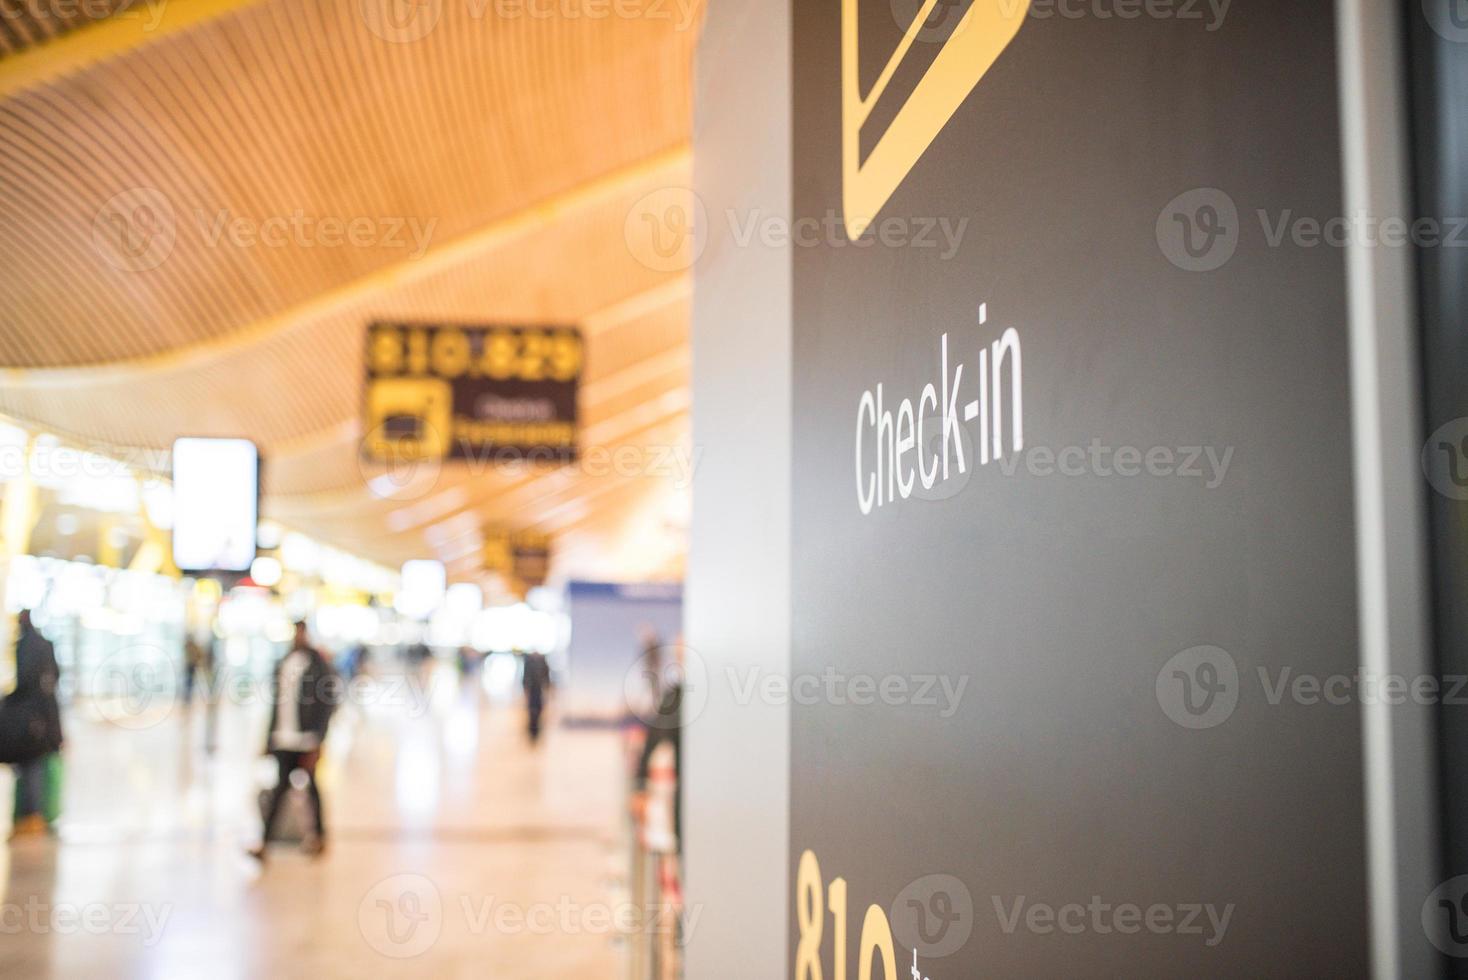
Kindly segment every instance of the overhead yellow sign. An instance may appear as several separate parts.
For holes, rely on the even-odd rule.
[[[486,569],[515,579],[525,586],[537,586],[544,583],[548,575],[551,543],[549,535],[531,528],[512,532],[501,528],[491,528],[484,532],[483,564]]]
[[[383,322],[371,325],[368,332],[363,453],[370,459],[389,462],[434,458],[570,461],[576,457],[579,382],[583,364],[583,344],[578,330],[566,327],[475,326]]]

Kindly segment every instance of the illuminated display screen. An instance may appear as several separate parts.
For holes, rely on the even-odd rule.
[[[174,442],[172,455],[174,504],[173,559],[179,570],[247,572],[256,556],[256,531],[258,520],[259,455],[255,444],[243,439],[181,438]]]
[[[401,585],[395,606],[401,614],[415,618],[426,618],[434,612],[444,600],[446,591],[446,569],[441,562],[433,560],[411,560],[404,563],[401,570]]]

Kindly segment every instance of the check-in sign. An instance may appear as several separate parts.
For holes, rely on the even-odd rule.
[[[579,384],[585,353],[579,331],[573,327],[469,326],[446,324],[380,322],[370,325],[367,339],[363,453],[367,458],[383,462],[438,458],[486,460],[570,461],[576,459]]]

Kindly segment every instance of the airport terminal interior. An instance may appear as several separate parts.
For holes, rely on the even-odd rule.
[[[1216,977],[1447,980],[1468,974],[1468,289],[1468,3],[1434,0],[0,0],[0,978],[493,978],[499,980],[929,980]]]

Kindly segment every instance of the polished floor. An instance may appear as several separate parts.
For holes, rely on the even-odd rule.
[[[617,735],[551,728],[538,749],[527,746],[520,706],[490,701],[480,689],[441,669],[429,684],[389,694],[392,681],[338,713],[320,770],[331,847],[314,861],[288,846],[277,846],[263,870],[242,855],[259,835],[258,794],[271,768],[258,757],[266,721],[259,705],[221,707],[212,734],[203,708],[118,717],[104,706],[79,705],[68,713],[64,814],[57,839],[20,838],[0,853],[0,976],[36,978],[402,977],[590,980],[623,977],[627,943],[618,921],[626,906],[625,763]]]

